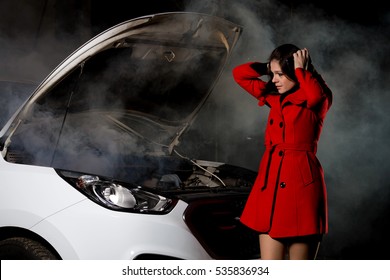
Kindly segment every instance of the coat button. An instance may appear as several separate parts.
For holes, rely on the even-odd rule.
[[[281,182],[280,185],[281,188],[285,188],[286,187],[286,183],[285,182]]]
[[[283,122],[280,122],[279,125],[280,128],[284,127],[283,126]]]
[[[284,152],[283,151],[279,151],[278,155],[279,153],[279,156],[283,156]]]
[[[273,119],[270,119],[270,125],[274,124],[273,123]]]

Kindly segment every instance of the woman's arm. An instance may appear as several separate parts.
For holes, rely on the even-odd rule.
[[[300,50],[293,54],[294,62],[295,73],[301,88],[304,92],[306,96],[307,100],[307,104],[308,108],[312,108],[325,99],[328,99],[328,109],[332,102],[332,93],[320,75],[316,71],[312,65],[308,50],[305,48]]]
[[[234,80],[238,83],[237,84],[253,96],[259,100],[265,91],[266,87],[266,82],[260,79],[260,77],[267,74],[267,64],[258,62],[247,62],[249,63],[242,64],[235,67],[232,72]]]

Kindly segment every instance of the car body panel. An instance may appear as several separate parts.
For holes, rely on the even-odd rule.
[[[0,169],[1,187],[4,193],[1,200],[0,217],[1,215],[2,226],[19,226],[25,228],[30,228],[49,216],[85,199],[81,194],[73,189],[63,180],[58,180],[58,174],[51,168],[47,168],[38,166],[20,165],[9,163],[0,157]]]
[[[47,240],[61,252],[61,256],[65,259],[88,259],[92,260],[101,259],[134,259],[144,254],[152,254],[170,256],[181,259],[211,259],[196,239],[188,229],[182,218],[183,212],[187,205],[183,202],[178,203],[174,210],[163,217],[156,215],[146,215],[109,211],[87,200],[61,211],[32,227],[33,232],[51,237]]]

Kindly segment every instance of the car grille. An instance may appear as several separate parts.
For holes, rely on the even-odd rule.
[[[260,259],[259,241],[259,237],[258,233],[243,225],[239,220],[248,195],[238,194],[233,195],[228,195],[223,197],[202,199],[190,202],[184,216],[185,221],[188,227],[212,258],[217,259]]]

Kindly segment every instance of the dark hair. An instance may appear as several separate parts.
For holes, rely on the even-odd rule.
[[[282,72],[286,75],[291,79],[297,82],[297,79],[295,75],[295,70],[294,65],[293,54],[299,50],[300,49],[296,46],[292,44],[283,44],[273,50],[269,58],[269,61],[273,60],[277,60],[279,62]]]
[[[280,65],[282,72],[294,81],[298,83],[297,76],[296,78],[295,72],[293,54],[299,50],[298,46],[291,44],[283,44],[273,50],[269,57],[269,61],[274,60],[278,61]],[[319,74],[314,68],[311,61],[311,59],[309,56],[308,66],[307,70],[311,72],[314,78],[319,82],[328,98],[328,109],[331,105],[333,100],[333,96],[331,91],[328,87],[325,82]],[[270,79],[266,85],[266,90],[269,92],[277,92],[275,85],[272,82],[272,76],[273,76],[272,72],[268,68],[269,75],[271,79]]]

